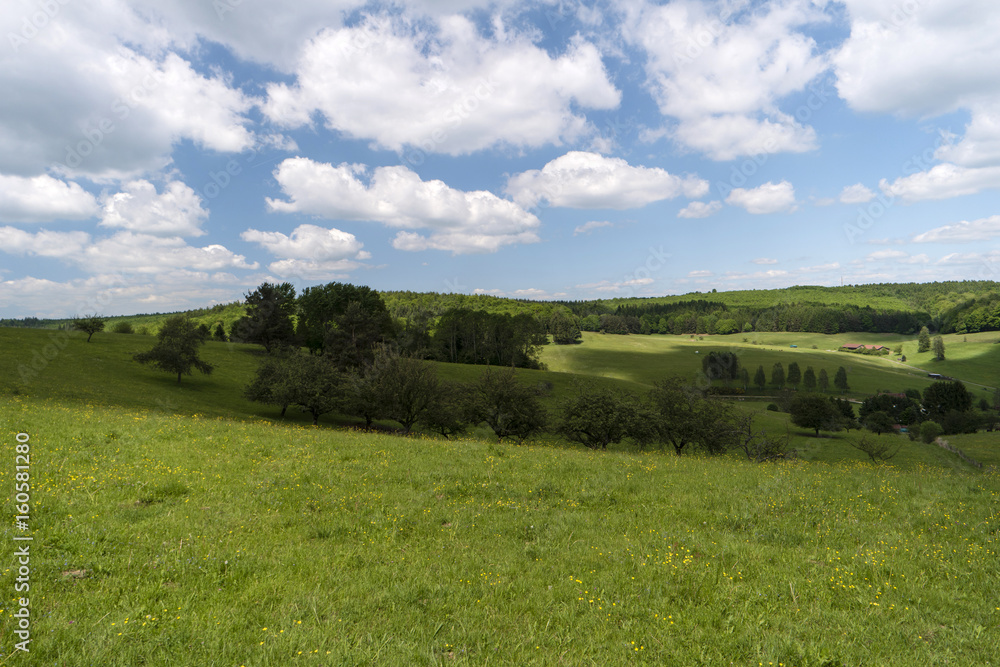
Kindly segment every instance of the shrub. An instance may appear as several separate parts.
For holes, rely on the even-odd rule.
[[[925,421],[920,426],[920,436],[922,441],[929,444],[933,442],[943,431],[942,427],[937,423],[933,421]]]
[[[134,330],[131,324],[127,321],[120,321],[115,324],[112,329],[112,333],[125,334],[133,334]]]
[[[779,412],[780,411],[778,406],[774,403],[770,403],[767,407],[766,410],[770,411]]]

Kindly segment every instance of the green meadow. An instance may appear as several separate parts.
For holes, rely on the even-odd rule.
[[[594,452],[551,439],[520,447],[474,436],[458,441],[362,432],[333,416],[314,429],[300,414],[278,421],[275,409],[247,402],[238,394],[261,358],[255,347],[208,342],[202,356],[216,366],[215,373],[177,379],[131,362],[131,355],[153,345],[149,336],[103,334],[53,339],[53,331],[0,329],[0,494],[11,517],[0,548],[1,663],[82,666],[185,665],[266,666],[303,665],[838,665],[995,664],[1000,653],[1000,603],[996,595],[1000,487],[997,433],[956,436],[949,440],[986,465],[976,469],[942,448],[908,441],[890,464],[872,465],[840,433],[818,439],[788,424],[786,415],[762,410],[769,400],[740,402],[770,430],[788,431],[801,458],[762,466],[731,456],[715,458],[629,450]],[[995,386],[1000,362],[991,336],[946,337],[948,358],[936,367],[908,351],[902,338],[781,334],[697,338],[586,335],[582,346],[544,348],[547,371],[524,372],[522,381],[546,387],[551,409],[580,382],[597,381],[640,391],[667,372],[695,377],[706,351],[736,349],[744,366],[796,361],[832,372],[845,364],[855,398],[877,389],[924,388],[928,371]],[[14,535],[31,535],[31,655],[12,653],[18,593]],[[13,527],[16,434],[30,435],[30,531]],[[912,369],[888,360],[831,351],[844,342],[902,344]],[[471,380],[482,369],[439,364],[442,377]],[[22,378],[18,367],[41,366]]]

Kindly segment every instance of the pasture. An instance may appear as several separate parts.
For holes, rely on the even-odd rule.
[[[110,667],[144,665],[330,665],[571,664],[838,665],[991,664],[1000,650],[1000,608],[996,596],[998,476],[927,466],[906,469],[855,462],[754,465],[736,460],[445,441],[97,406],[82,402],[2,398],[0,496],[12,507],[14,434],[31,433],[32,664]],[[4,536],[4,636],[9,638],[14,575],[10,527]],[[15,664],[7,643],[0,664]]]
[[[949,440],[987,466],[979,471],[940,447],[907,441],[889,465],[873,466],[840,433],[818,438],[789,425],[787,415],[762,410],[768,401],[737,404],[760,413],[760,426],[789,435],[800,459],[758,466],[732,455],[714,458],[628,450],[591,452],[548,436],[529,446],[498,445],[476,432],[459,442],[339,429],[352,421],[326,417],[316,429],[295,413],[279,422],[275,409],[247,402],[238,394],[261,358],[255,347],[209,342],[202,356],[217,367],[213,375],[176,378],[132,363],[131,355],[152,345],[150,336],[99,334],[88,344],[82,334],[0,328],[0,499],[14,507],[15,435],[30,435],[31,508],[28,534],[8,526],[3,539],[3,637],[11,638],[17,601],[14,535],[31,535],[31,664],[108,667],[143,665],[620,665],[636,664],[835,665],[991,664],[1000,650],[1000,607],[995,598],[999,483],[996,433],[955,436]],[[548,371],[523,371],[521,381],[548,388],[544,401],[551,410],[581,382],[594,381],[641,391],[663,374],[698,375],[701,351],[735,349],[728,340],[586,334],[583,346],[544,348]],[[835,371],[838,359],[852,359],[851,386],[899,389],[929,381],[891,361],[833,352],[773,335],[736,347],[746,365],[796,360]],[[991,341],[970,338],[965,351],[955,350],[956,366],[993,363]],[[482,368],[438,363],[442,378],[472,380]],[[0,664],[22,663],[6,643]],[[39,366],[22,378],[20,368]]]

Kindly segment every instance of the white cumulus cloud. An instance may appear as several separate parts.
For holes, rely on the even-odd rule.
[[[42,222],[62,219],[75,220],[91,218],[98,214],[98,206],[95,197],[73,182],[68,183],[46,175],[27,177],[0,174],[0,221],[13,222]]]
[[[666,4],[638,3],[626,24],[626,37],[646,50],[648,85],[663,115],[676,119],[676,126],[668,132],[681,145],[704,153],[714,160],[728,160],[743,155],[782,152],[802,152],[816,148],[816,131],[780,109],[780,99],[803,89],[829,67],[813,39],[800,32],[802,27],[828,19],[813,3],[793,1],[768,3],[757,12],[731,5],[678,0]]]
[[[307,224],[299,225],[289,236],[279,232],[270,232],[248,229],[240,235],[243,240],[258,244],[280,259],[268,265],[271,271],[283,277],[297,276],[307,279],[333,279],[361,266],[358,260],[370,259],[370,254],[362,249],[363,245],[354,235],[334,228],[328,228]]]
[[[379,146],[395,150],[410,146],[417,152],[463,154],[499,145],[530,147],[573,141],[594,131],[576,108],[609,109],[619,106],[620,93],[610,81],[596,46],[576,37],[564,53],[554,58],[527,37],[503,29],[492,39],[483,37],[470,20],[460,16],[441,17],[434,29],[413,27],[401,17],[369,17],[358,26],[325,29],[305,46],[296,70],[296,82],[270,84],[264,110],[272,121],[290,127],[309,124],[314,112],[319,111],[328,127],[354,137],[372,139]]]
[[[735,188],[726,199],[726,203],[744,208],[748,212],[752,214],[768,214],[794,211],[796,207],[794,189],[790,182],[784,181],[778,183],[769,182],[753,189]]]
[[[393,245],[398,249],[412,251],[430,249],[446,250],[456,254],[494,251],[505,245],[536,242],[539,219],[515,203],[485,191],[463,191],[452,188],[440,180],[424,181],[414,172],[401,166],[375,168],[370,174],[366,166],[343,164],[336,166],[303,158],[292,158],[282,162],[274,174],[288,200],[266,199],[270,209],[277,212],[300,213],[331,219],[378,221],[390,227],[405,229],[396,236]],[[427,236],[414,230],[430,230]]]
[[[935,166],[928,170],[899,178],[892,182],[882,178],[879,185],[881,190],[887,195],[900,198],[904,203],[909,203],[927,200],[937,200],[978,193],[983,190],[1000,188],[1000,167],[967,168],[948,163]]]
[[[148,181],[136,180],[125,184],[122,191],[104,198],[101,226],[127,229],[135,232],[163,236],[200,236],[205,234],[201,226],[210,213],[202,207],[201,199],[192,188],[179,181],[171,181],[163,188],[163,192],[158,194],[154,185]]]
[[[963,221],[939,227],[917,235],[912,240],[918,243],[946,243],[981,242],[1000,237],[1000,214],[972,221]]]
[[[541,170],[531,170],[510,176],[505,190],[517,203],[530,208],[545,200],[551,206],[575,208],[602,208],[619,209],[638,208],[653,202],[680,196],[699,197],[708,192],[708,182],[693,176],[680,177],[660,168],[635,167],[620,158],[612,158],[589,152],[572,151],[547,163]]]
[[[840,202],[846,204],[850,204],[867,203],[876,197],[875,193],[862,184],[858,183],[853,185],[847,186],[843,189],[839,197]]]
[[[678,217],[693,219],[705,218],[710,216],[722,209],[722,202],[717,201],[704,202],[696,201],[692,202],[686,207],[682,209],[678,212]]]

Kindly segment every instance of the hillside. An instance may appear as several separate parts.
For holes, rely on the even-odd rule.
[[[473,441],[449,442],[96,406],[87,402],[0,396],[4,454],[12,461],[15,433],[30,433],[32,496],[30,515],[32,664],[100,665],[106,667],[207,665],[550,664],[859,665],[990,664],[1000,650],[995,594],[997,477],[924,466],[909,471],[863,463],[753,465],[734,460],[503,446]],[[0,468],[0,500],[13,506],[12,467]],[[8,629],[13,609],[0,612]]]
[[[649,316],[648,327],[655,333],[712,333],[718,319],[736,319],[737,331],[771,332],[792,331],[827,333],[858,331],[911,334],[925,324],[942,333],[971,333],[1000,330],[1000,283],[989,281],[955,281],[951,282],[855,285],[838,287],[800,286],[779,289],[697,292],[670,296],[635,298],[615,298],[580,301],[542,301],[479,295],[383,291],[382,296],[392,316],[403,322],[435,318],[451,309],[459,308],[509,314],[529,314],[546,323],[557,313],[572,313],[580,317],[610,315]],[[185,312],[197,322],[213,329],[221,322],[229,333],[233,323],[244,314],[244,307],[238,302]],[[177,313],[108,316],[109,328],[120,322],[128,322],[137,330],[154,333],[166,318]],[[0,326],[59,328],[69,325],[71,319],[43,320],[31,318],[24,320],[0,319]],[[657,330],[660,318],[671,313],[691,319],[690,323],[678,323],[669,331]],[[711,315],[711,322],[696,321]],[[598,331],[595,325],[586,330]]]
[[[149,410],[168,415],[197,415],[306,425],[310,417],[290,409],[285,419],[278,419],[278,409],[244,400],[241,393],[264,356],[258,346],[208,341],[201,356],[217,368],[211,375],[186,376],[179,386],[173,376],[133,363],[132,354],[149,349],[154,339],[148,336],[100,333],[88,344],[83,333],[60,334],[43,330],[0,328],[0,395],[138,410]],[[923,370],[884,359],[811,348],[811,344],[853,340],[850,336],[808,338],[776,333],[753,344],[730,345],[722,337],[624,336],[586,334],[583,345],[543,347],[542,358],[550,370],[518,370],[520,381],[543,390],[541,401],[552,413],[585,382],[617,387],[641,394],[660,378],[677,373],[697,383],[701,367],[701,355],[713,350],[737,351],[743,365],[763,365],[769,370],[775,361],[826,368],[831,377],[839,365],[846,365],[851,389],[847,396],[858,400],[879,390],[923,389],[932,382]],[[840,433],[821,438],[790,425],[787,414],[764,411],[773,398],[737,402],[739,408],[759,412],[761,423],[773,432],[790,433],[790,444],[804,459],[822,461],[860,461],[865,457],[847,444],[850,434]],[[1000,378],[1000,348],[982,334],[965,342],[949,340],[950,357],[942,368],[931,363],[928,355],[916,355],[912,363],[984,384]],[[906,448],[893,462],[899,466],[934,465],[967,468],[955,455],[933,447],[914,446]],[[955,444],[984,464],[1000,464],[1000,449],[992,432],[950,437]],[[482,366],[430,362],[443,380],[473,381],[485,370]],[[326,426],[357,426],[358,419],[324,415],[319,422]],[[560,447],[572,446],[551,435],[541,441]],[[472,432],[475,437],[493,439],[486,427]],[[975,396],[991,396],[984,388],[969,384]],[[788,346],[798,340],[798,349]]]

